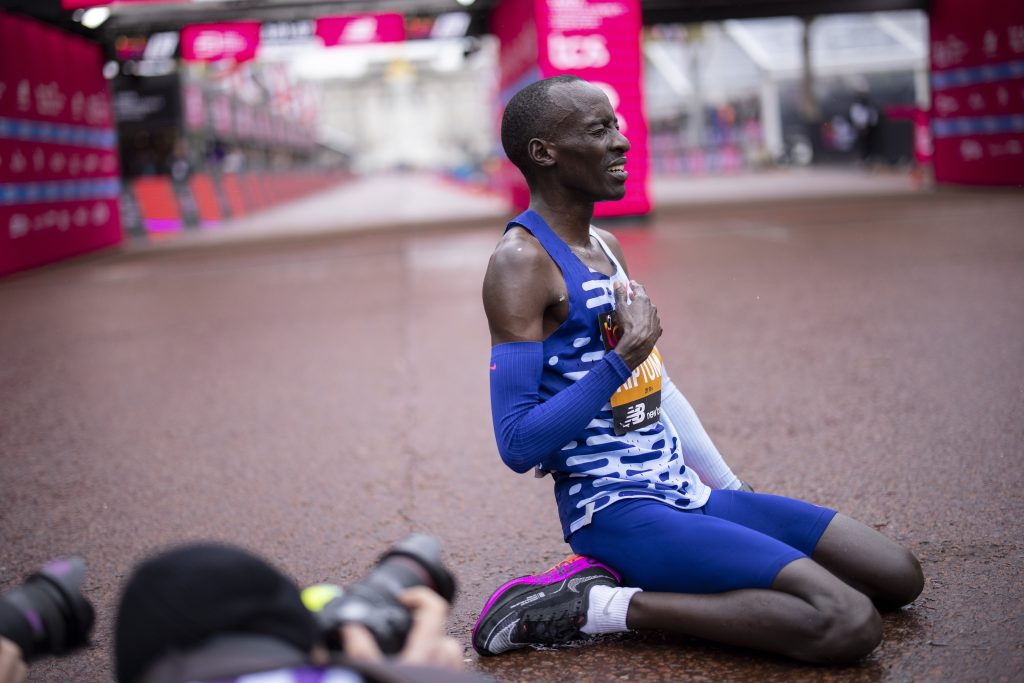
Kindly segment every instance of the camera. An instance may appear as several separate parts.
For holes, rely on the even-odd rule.
[[[455,594],[455,579],[441,561],[441,545],[436,538],[422,534],[413,534],[396,543],[379,560],[368,576],[346,588],[328,584],[319,584],[305,589],[302,594],[303,602],[316,616],[324,640],[331,649],[341,649],[339,626],[348,623],[357,623],[367,628],[374,637],[382,652],[386,654],[397,654],[403,647],[412,623],[410,611],[398,601],[398,597],[404,590],[416,586],[427,586],[451,603]]]
[[[24,660],[28,662],[45,655],[62,655],[73,649],[87,644],[90,631],[94,622],[94,609],[82,594],[80,589],[86,570],[85,562],[77,557],[49,562],[38,572],[28,577],[23,584],[0,596],[0,635],[13,641],[20,647]]]

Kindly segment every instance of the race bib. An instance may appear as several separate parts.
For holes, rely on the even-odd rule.
[[[655,347],[648,357],[617,390],[610,400],[613,416],[613,424],[616,435],[622,435],[652,424],[660,419],[661,412],[662,358]],[[615,348],[618,342],[619,329],[615,320],[614,311],[598,314],[599,330],[607,352]]]

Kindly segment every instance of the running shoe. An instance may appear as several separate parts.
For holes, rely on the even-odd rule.
[[[543,573],[515,578],[507,582],[491,595],[475,625],[472,638],[473,647],[480,655],[494,655],[532,645],[553,645],[589,637],[579,630],[586,622],[590,589],[597,585],[618,586],[620,577],[614,570],[588,557],[573,555]]]

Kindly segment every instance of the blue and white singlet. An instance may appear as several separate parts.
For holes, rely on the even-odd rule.
[[[565,538],[589,523],[594,513],[620,500],[632,498],[651,498],[682,509],[701,508],[707,501],[711,491],[684,462],[677,432],[666,416],[645,427],[616,436],[612,421],[612,407],[609,401],[577,437],[547,457],[537,468],[551,472],[555,481],[555,495]],[[533,234],[560,269],[568,292],[568,317],[558,329],[543,341],[544,363],[539,394],[544,402],[586,375],[593,364],[603,359],[605,352],[597,316],[614,309],[613,281],[629,283],[615,256],[591,227],[590,233],[599,243],[615,270],[611,277],[587,267],[535,212],[528,210],[511,221],[506,229],[521,227]],[[658,360],[656,372],[663,373],[663,364]]]

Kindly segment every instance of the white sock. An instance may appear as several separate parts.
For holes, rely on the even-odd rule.
[[[589,603],[586,622],[580,630],[584,633],[591,635],[622,632],[629,630],[626,624],[626,620],[629,604],[634,594],[642,590],[638,588],[605,586],[594,586],[589,593]]]

